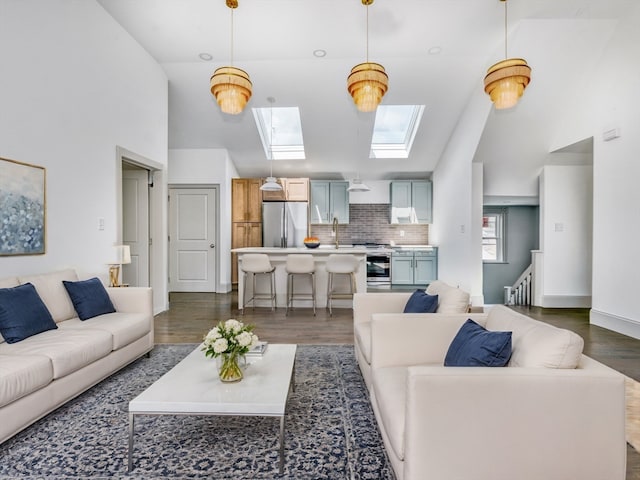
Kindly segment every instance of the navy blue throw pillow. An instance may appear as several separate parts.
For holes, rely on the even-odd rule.
[[[116,311],[102,283],[98,278],[94,278],[87,280],[72,282],[63,280],[63,284],[69,295],[80,320],[86,320],[103,314],[112,313]]]
[[[57,328],[52,316],[38,294],[34,286],[30,282],[16,287],[0,289],[0,333],[7,343],[16,343],[39,333]]]
[[[449,348],[444,361],[444,366],[478,366],[501,367],[506,365],[511,357],[512,349],[512,332],[489,331],[469,318],[458,331]]]
[[[435,313],[438,306],[438,295],[429,295],[423,290],[416,290],[410,297],[405,306],[403,313]]]

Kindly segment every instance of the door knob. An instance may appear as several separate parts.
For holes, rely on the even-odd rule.
[[[210,243],[210,248],[215,248],[215,244],[213,242],[211,245]]]

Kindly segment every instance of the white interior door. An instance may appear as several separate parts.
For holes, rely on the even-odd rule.
[[[131,254],[131,263],[122,266],[122,282],[134,286],[148,287],[150,285],[149,264],[149,191],[148,178],[149,172],[144,169],[125,165],[124,164],[122,173],[123,219],[123,244],[130,246]]]
[[[170,266],[169,291],[180,292],[215,292],[216,280],[216,255],[215,244],[217,219],[215,199],[215,188],[170,188],[169,193],[169,221],[170,235],[169,242]]]

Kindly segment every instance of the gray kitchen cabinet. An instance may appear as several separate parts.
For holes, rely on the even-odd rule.
[[[414,254],[414,284],[422,285],[426,285],[437,279],[437,258],[435,252],[415,251]]]
[[[310,221],[311,224],[331,224],[335,216],[340,224],[349,224],[349,194],[347,190],[350,182],[344,181],[324,181],[312,180],[310,183],[310,208],[311,212]]]
[[[397,285],[416,285],[425,286],[437,279],[437,249],[428,249],[430,250],[408,249],[404,250],[400,249],[393,252],[391,258],[391,283]]]
[[[414,279],[413,256],[413,251],[399,251],[397,252],[393,252],[391,256],[391,283],[398,285],[414,285]]]
[[[399,180],[390,182],[390,224],[428,224],[432,222],[432,182],[428,180]]]

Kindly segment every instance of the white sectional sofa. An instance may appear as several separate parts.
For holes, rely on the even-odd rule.
[[[624,480],[626,473],[625,407],[624,379],[621,374],[582,354],[583,340],[575,333],[533,320],[504,306],[494,306],[487,314],[373,314],[371,326],[371,401],[387,452],[398,480]],[[512,331],[512,354],[506,367],[452,367],[443,365],[450,344],[469,317],[490,331]]]
[[[370,293],[355,293],[354,298],[354,344],[356,357],[366,385],[370,390],[371,384],[371,318],[374,313],[402,313],[409,298],[413,292],[372,292]],[[430,295],[438,295],[439,301],[436,314],[464,313],[470,310],[470,297],[469,293],[438,280],[430,283],[425,292]]]
[[[78,317],[62,281],[76,282],[79,278],[73,269],[44,274],[0,279],[0,288],[11,288],[23,284],[32,283],[58,328],[39,333],[14,343],[8,343],[0,335],[0,443],[136,359],[152,350],[154,345],[152,294],[151,288],[106,288],[108,295],[116,311],[82,321]]]

